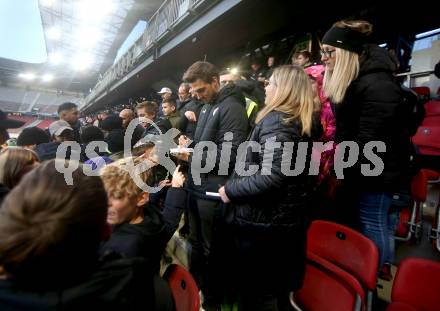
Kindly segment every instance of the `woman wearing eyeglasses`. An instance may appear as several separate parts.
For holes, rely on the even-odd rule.
[[[306,234],[309,224],[308,217],[310,193],[315,176],[308,177],[308,154],[303,173],[294,176],[286,174],[286,168],[292,170],[298,166],[296,154],[299,142],[309,142],[309,149],[304,151],[304,156],[311,151],[312,133],[315,134],[312,116],[314,111],[314,95],[310,79],[300,66],[285,65],[275,69],[266,88],[266,106],[257,114],[256,123],[248,141],[253,142],[252,151],[244,152],[241,162],[249,173],[250,166],[257,170],[252,174],[235,174],[218,190],[224,203],[232,202],[229,207],[233,215],[230,220],[232,225],[228,232],[233,235],[231,244],[233,249],[227,252],[229,261],[228,270],[233,269],[233,282],[229,281],[227,285],[228,289],[234,288],[238,292],[239,310],[278,310],[279,299],[283,297],[287,300],[288,293],[301,288],[305,266]],[[279,146],[270,151],[272,142],[276,142]],[[289,148],[291,157],[285,157]]]
[[[375,242],[380,252],[380,268],[385,263],[392,263],[394,259],[394,228],[388,216],[393,193],[403,188],[409,181],[408,167],[409,163],[409,134],[406,128],[407,121],[399,85],[394,79],[395,64],[386,50],[372,44],[367,44],[367,37],[372,31],[372,25],[365,21],[339,21],[326,33],[322,40],[321,60],[325,64],[324,89],[326,96],[335,104],[336,120],[336,142],[353,141],[359,145],[359,157],[357,163],[351,168],[344,170],[343,190],[346,195],[340,198],[342,203],[346,202],[341,218],[347,218],[348,213],[358,219],[361,232]],[[363,148],[369,141],[383,141],[387,150],[374,150],[375,155],[383,161],[384,167],[383,172],[377,171],[366,177],[365,171],[373,170],[374,166],[364,153]],[[352,215],[355,211],[359,215]]]

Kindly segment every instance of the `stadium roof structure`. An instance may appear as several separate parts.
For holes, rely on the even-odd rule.
[[[0,57],[0,84],[5,86],[12,85],[17,85],[41,88],[47,88],[70,92],[85,93],[98,82],[100,74],[112,65],[118,50],[130,32],[139,20],[148,20],[161,4],[163,0],[151,0],[147,1],[137,0],[36,0],[40,12],[44,43],[47,54],[47,61],[39,63],[29,63]]]
[[[69,60],[70,66],[62,66],[67,71],[81,71],[86,70],[92,73],[99,72],[100,68],[112,45],[127,15],[134,3],[134,0],[126,0],[112,1],[104,0],[82,1],[58,1],[40,0],[40,9],[49,61],[50,65],[56,65],[65,64],[65,60]]]

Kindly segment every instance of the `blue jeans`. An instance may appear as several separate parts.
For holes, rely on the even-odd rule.
[[[390,215],[389,212],[392,200],[392,195],[384,192],[360,192],[359,201],[358,205],[359,209],[359,219],[361,232],[375,243],[379,250],[379,270],[385,262],[393,263],[395,255],[394,244],[395,219],[394,215]]]

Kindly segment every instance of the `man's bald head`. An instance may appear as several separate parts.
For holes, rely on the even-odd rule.
[[[129,109],[124,109],[120,112],[119,116],[123,121],[123,127],[126,128],[130,122],[130,121],[134,119],[134,114],[133,110]]]
[[[179,87],[178,92],[179,100],[182,102],[186,101],[190,96],[190,88],[191,88],[189,84],[187,83],[181,83],[181,84]]]

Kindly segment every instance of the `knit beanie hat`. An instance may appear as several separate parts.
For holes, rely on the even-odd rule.
[[[322,43],[360,54],[361,54],[364,48],[365,42],[366,44],[367,39],[366,35],[358,31],[347,28],[333,27],[327,31],[322,40]]]

